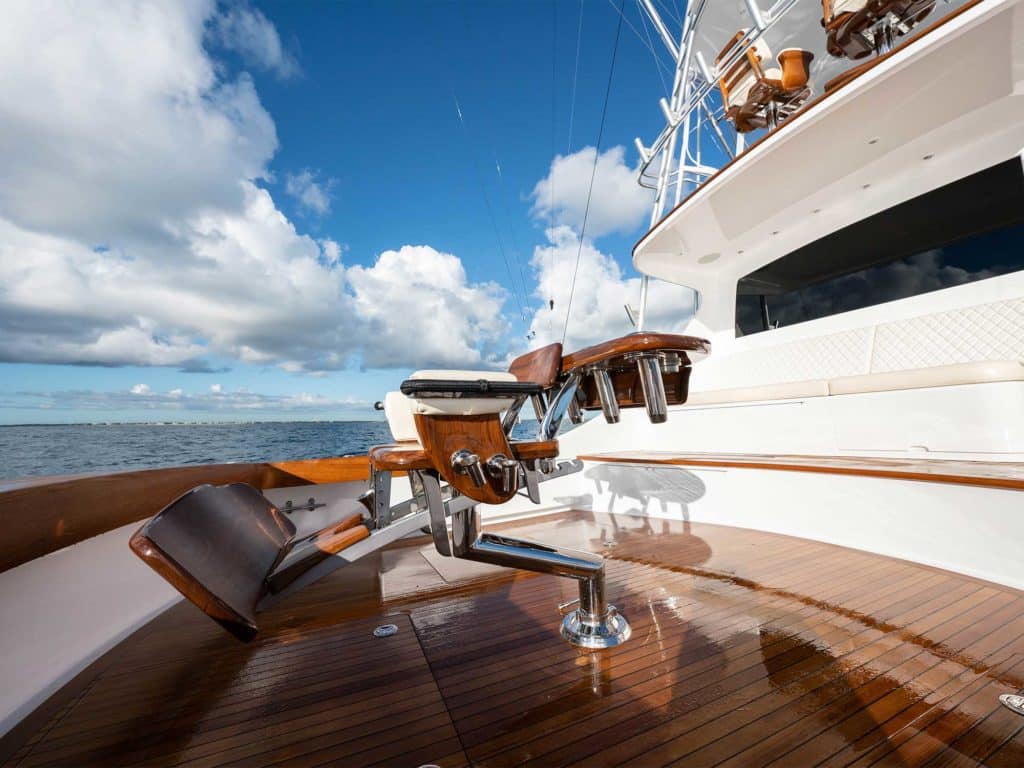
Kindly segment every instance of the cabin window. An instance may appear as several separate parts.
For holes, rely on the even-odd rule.
[[[736,303],[737,336],[790,325],[1000,275],[1024,269],[1024,172],[1019,158],[1015,158],[908,201],[831,234],[777,260],[742,278],[738,283]]]

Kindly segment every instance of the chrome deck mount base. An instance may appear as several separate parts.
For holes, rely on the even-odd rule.
[[[630,638],[632,630],[626,618],[617,612],[614,606],[609,605],[604,619],[596,619],[580,609],[571,612],[565,616],[561,626],[561,636],[574,645],[588,649],[605,649],[620,645]]]
[[[1018,694],[1002,694],[999,697],[999,702],[1012,711],[1019,715],[1024,715],[1024,695]]]

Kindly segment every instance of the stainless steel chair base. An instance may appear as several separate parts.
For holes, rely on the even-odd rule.
[[[1018,715],[1024,715],[1024,695],[1016,694],[1001,694],[999,698],[1000,703]]]
[[[630,638],[632,630],[626,618],[617,612],[614,606],[609,605],[606,616],[601,620],[595,620],[588,614],[581,610],[574,611],[566,615],[561,625],[561,636],[574,645],[588,649],[605,649],[620,645]]]

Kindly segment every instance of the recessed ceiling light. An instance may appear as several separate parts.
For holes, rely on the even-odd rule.
[[[697,259],[699,264],[708,264],[713,262],[719,259],[721,254],[717,252],[712,252],[714,253],[709,253]]]

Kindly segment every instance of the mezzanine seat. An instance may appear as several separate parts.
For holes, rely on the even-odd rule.
[[[255,488],[241,482],[223,486],[200,485],[172,502],[142,526],[129,541],[132,550],[194,604],[238,638],[247,642],[257,634],[256,613],[259,602],[269,593],[277,592],[327,557],[370,535],[359,514],[350,516],[307,537],[296,540],[296,526]]]
[[[758,39],[743,52],[737,61],[732,62],[748,38],[749,30],[739,30],[716,57],[716,65],[719,71],[719,82],[726,118],[733,122],[738,133],[745,133],[761,128],[774,129],[780,121],[788,117],[802,105],[810,95],[809,80],[809,66],[814,54],[808,51],[792,48],[781,51],[777,58],[779,67],[765,68],[764,63],[772,60],[771,51],[763,40]]]
[[[828,53],[838,58],[860,59],[872,53],[884,54],[893,47],[895,36],[905,34],[930,14],[935,4],[935,0],[822,0],[823,11],[822,24],[826,31]]]

